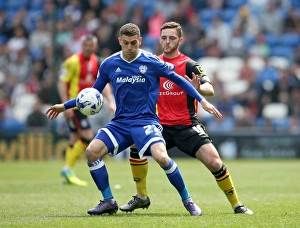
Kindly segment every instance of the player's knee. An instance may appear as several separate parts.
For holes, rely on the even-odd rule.
[[[86,155],[88,162],[93,162],[99,159],[100,157],[98,152],[97,154],[97,152],[93,146],[89,145],[86,149]]]
[[[91,139],[87,139],[82,137],[82,138],[79,139],[81,140],[83,144],[88,145],[89,145],[89,143],[93,140]]]
[[[170,157],[164,154],[159,155],[161,156],[155,157],[156,162],[162,167],[164,167],[168,165],[170,161]]]
[[[212,160],[211,159],[211,164],[210,165],[212,168],[212,170],[220,170],[222,168],[223,164],[221,160],[222,159],[218,159],[216,158]]]

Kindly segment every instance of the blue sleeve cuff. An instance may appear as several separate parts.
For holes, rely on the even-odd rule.
[[[65,109],[70,109],[76,107],[76,98],[69,100],[65,102],[64,101],[64,105]]]

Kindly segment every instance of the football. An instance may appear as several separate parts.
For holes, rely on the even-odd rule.
[[[99,113],[103,106],[103,102],[104,102],[102,94],[96,89],[94,88],[86,88],[82,90],[81,90],[77,96],[76,99],[76,105],[79,111],[83,114],[88,116],[93,115]]]

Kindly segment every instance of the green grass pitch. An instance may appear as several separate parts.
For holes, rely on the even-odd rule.
[[[82,187],[63,185],[59,173],[64,161],[30,161],[0,162],[0,227],[103,227],[107,228],[164,227],[194,227],[270,227],[274,228],[281,227],[300,227],[300,183],[299,179],[300,167],[300,160],[225,160],[224,162],[231,174],[241,202],[254,211],[255,215],[234,214],[225,196],[220,190],[209,171],[199,161],[192,159],[184,159],[174,158],[180,168],[193,199],[201,208],[204,213],[202,217],[191,217],[181,203],[179,195],[169,183],[164,173],[154,161],[149,161],[148,184],[148,193],[152,203],[148,210],[139,209],[132,213],[124,213],[119,210],[116,215],[90,216],[85,212],[97,204],[102,197],[91,179],[88,169],[84,160],[80,160],[75,169],[78,176],[89,183],[88,187]],[[110,182],[115,198],[120,206],[128,201],[135,192],[135,186],[132,180],[129,163],[125,160],[117,161],[110,159],[104,159],[110,176]]]

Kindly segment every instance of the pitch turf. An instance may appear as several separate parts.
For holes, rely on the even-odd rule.
[[[77,187],[62,184],[59,174],[63,161],[54,161],[0,162],[0,227],[97,227],[114,228],[141,227],[145,228],[152,227],[233,227],[300,227],[300,184],[299,180],[300,166],[300,160],[244,160],[224,161],[230,171],[240,199],[245,205],[253,210],[255,214],[251,215],[234,214],[224,195],[219,189],[212,176],[201,163],[191,159],[175,159],[180,168],[193,199],[201,208],[205,214],[201,217],[191,217],[182,205],[178,194],[169,183],[164,173],[155,162],[149,161],[148,190],[152,203],[148,210],[137,210],[132,213],[124,213],[119,210],[118,214],[92,217],[85,212],[95,206],[102,197],[92,180],[83,159],[76,165],[76,173],[81,179],[89,181],[88,187]],[[127,161],[116,161],[108,159],[105,163],[110,174],[110,181],[115,198],[120,206],[128,201],[135,192],[135,188],[131,176],[130,166]]]

